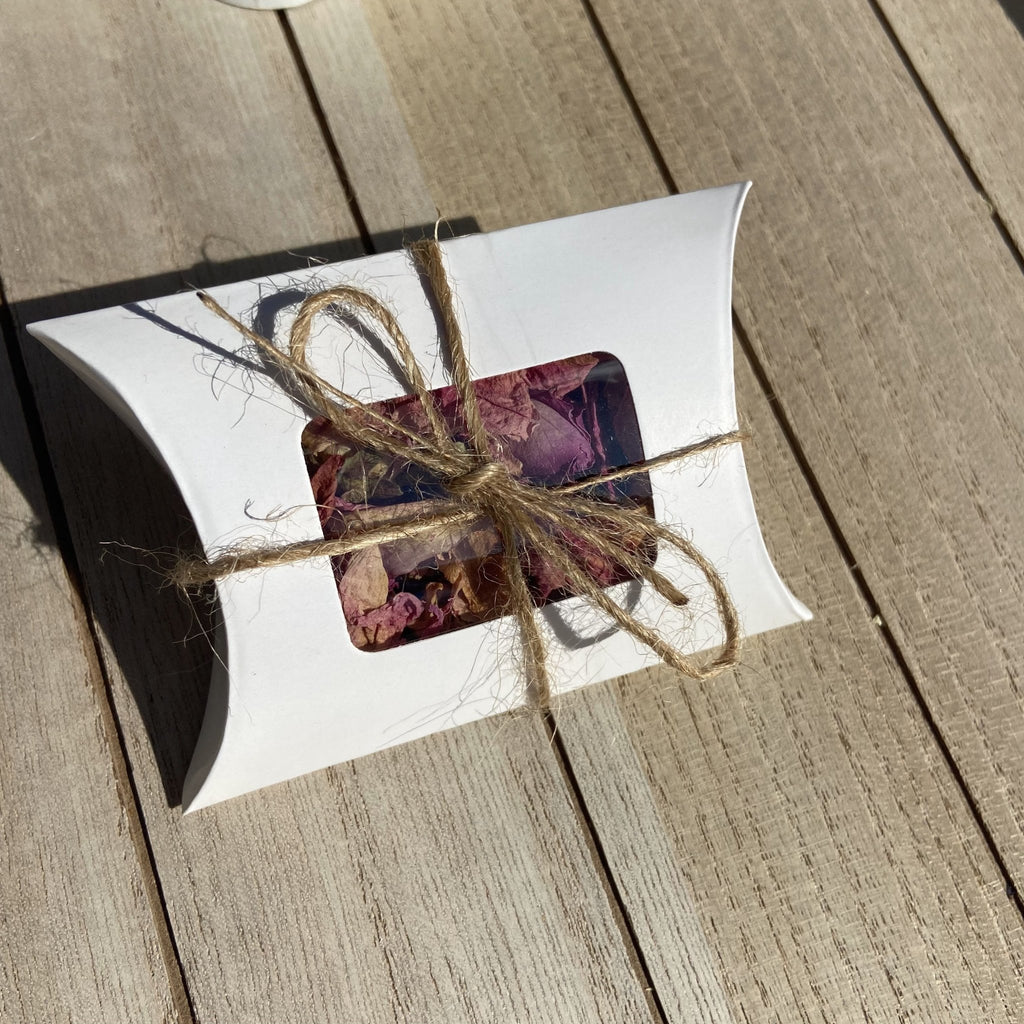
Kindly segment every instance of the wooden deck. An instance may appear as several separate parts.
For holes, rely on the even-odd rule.
[[[320,0],[286,15],[242,11],[208,0],[7,0],[0,26],[0,267],[7,357],[0,368],[0,1020],[229,1022],[1024,1021],[1024,77],[1024,11],[1019,0],[361,0]],[[559,744],[532,718],[486,721],[182,817],[179,790],[203,709],[211,655],[191,611],[145,572],[101,552],[107,539],[158,548],[190,540],[188,517],[173,487],[117,418],[19,328],[32,320],[389,247],[440,209],[454,223],[488,230],[751,177],[756,185],[742,222],[734,283],[739,405],[757,440],[748,447],[752,486],[773,558],[817,620],[749,643],[741,670],[704,685],[654,673],[591,689],[558,714]]]

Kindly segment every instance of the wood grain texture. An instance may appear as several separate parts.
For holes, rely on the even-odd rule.
[[[1020,251],[1024,251],[1024,187],[1019,169],[1024,163],[1024,8],[1018,0],[982,0],[966,5],[950,0],[878,0],[879,6],[994,207]]]
[[[146,547],[169,543],[182,532],[183,513],[172,490],[121,427],[52,362],[33,353],[33,372],[80,552],[172,920],[200,1019],[640,1020],[648,1011],[542,730],[528,719],[484,723],[181,819],[172,803],[198,722],[209,656],[202,643],[170,651],[166,642],[198,628],[170,594],[153,595],[149,578],[113,559],[94,561],[97,540],[124,537]],[[898,1019],[1013,1018],[1019,1004],[1018,921],[944,768],[782,449],[754,476],[778,558],[817,606],[819,625],[770,639],[744,676],[707,692],[625,684],[620,695],[588,694],[561,716],[581,784],[671,1018],[699,1011],[713,1019]],[[4,141],[16,183],[0,189],[0,269],[19,298],[185,268],[201,260],[210,224],[227,224],[225,258],[331,239],[316,203],[341,210],[331,171],[272,22],[197,1],[174,9],[98,7],[56,42],[71,58],[45,72],[55,97],[11,74],[24,118]],[[448,213],[492,227],[656,195],[662,184],[580,9],[494,2],[486,6],[368,7],[391,87],[384,91],[372,59],[367,97],[339,60],[313,75],[326,109],[352,112],[351,137],[373,152],[375,101],[387,110],[389,168],[420,166],[430,197]],[[815,124],[817,94],[776,55],[774,77],[756,98]],[[695,80],[725,91],[740,59],[725,29],[692,42],[711,66]],[[781,297],[756,297],[782,325],[800,326],[801,280],[761,273]],[[52,113],[70,148],[36,158],[22,129]],[[251,94],[274,104],[275,126],[255,146],[239,116]],[[901,69],[880,60],[870,31],[855,68],[884,68],[885,96],[906,86]],[[663,33],[651,19],[647,63],[678,62],[679,29]],[[998,281],[979,298],[948,286],[946,314],[999,296]],[[959,228],[969,253],[979,237],[980,210],[966,202]],[[78,174],[128,186],[69,195]],[[368,209],[374,164],[351,174]],[[377,194],[382,231],[401,200]],[[775,267],[775,252],[758,233],[755,260]],[[130,146],[111,136],[111,120],[131,123]],[[212,197],[205,217],[193,217],[195,189]],[[971,410],[953,389],[947,407],[963,420]],[[338,237],[356,233],[343,212],[332,214]],[[844,136],[834,160],[865,152]],[[121,94],[126,74],[156,84]],[[831,451],[832,435],[819,426],[811,442]],[[161,19],[158,41],[147,38],[147,13]],[[70,102],[78,77],[88,82],[83,104]],[[826,115],[835,119],[835,93],[824,91]],[[403,148],[401,113],[416,155]],[[921,236],[896,249],[906,259]]]
[[[350,172],[354,194],[373,233],[394,227],[394,210],[406,210],[410,195],[417,197],[422,216],[432,219],[435,206],[449,219],[471,218],[485,231],[529,220],[537,210],[547,217],[568,215],[622,203],[624,166],[632,195],[639,200],[663,194],[663,183],[651,164],[642,139],[580,12],[565,4],[435,4],[429,0],[359,5],[358,0],[332,0],[289,13],[332,130]],[[412,149],[388,150],[390,166],[403,175],[399,181],[377,174],[359,153],[373,148],[378,118],[386,124],[389,138],[409,137]],[[350,51],[358,51],[360,65],[374,68],[365,78],[352,79],[344,70]],[[380,112],[367,120],[361,111]]]
[[[187,1022],[190,1018],[142,840],[138,816],[126,777],[83,611],[69,583],[44,508],[42,490],[5,350],[0,346],[0,648],[0,1017],[11,1024],[113,1019]]]
[[[752,478],[767,532],[784,571],[820,616],[808,630],[790,630],[751,646],[744,671],[733,679],[683,687],[659,674],[577,696],[557,713],[571,762],[668,1020],[1015,1019],[1020,998],[1020,919],[923,718],[857,590],[747,368],[740,366],[739,394],[764,442],[753,462]],[[645,197],[659,190],[659,176],[582,12],[568,4],[424,5],[416,9],[370,0],[364,5],[390,79],[378,102],[395,97],[436,203],[492,228]],[[347,111],[349,82],[333,68],[345,34],[330,27],[348,6],[322,4],[291,16],[326,110]],[[374,177],[353,178],[356,201],[386,207]],[[559,147],[549,150],[541,126],[559,125]],[[524,80],[537,85],[522,103]]]
[[[639,756],[673,854],[656,862],[659,884],[674,871],[682,878],[695,908],[677,925],[646,886],[651,867],[625,836],[605,847],[634,914],[656,915],[661,941],[644,945],[655,978],[686,965],[693,919],[699,922],[715,958],[714,973],[737,1020],[1015,1021],[1024,995],[1021,922],[997,869],[970,825],[969,812],[916,705],[846,571],[749,371],[741,363],[737,386],[756,443],[747,446],[750,476],[762,522],[780,571],[816,611],[814,623],[749,643],[740,670],[706,685],[680,683],[665,672],[645,673],[565,709],[558,717],[600,835],[610,835],[623,815],[604,810],[610,799],[625,802],[636,789],[622,763]]]
[[[123,540],[145,550],[193,541],[179,496],[151,459],[98,400],[28,338],[24,348],[70,523],[187,985],[198,1019],[241,1021],[643,1021],[650,1007],[546,735],[536,720],[486,722],[182,818],[176,803],[202,711],[212,655],[201,635],[208,623],[115,547],[100,559],[101,542]],[[218,267],[209,258],[257,257],[243,265],[251,273],[283,265],[279,249],[358,235],[277,21],[201,0],[164,6],[155,2],[92,4],[65,29],[54,5],[21,3],[0,28],[0,46],[23,54],[18,72],[0,72],[15,120],[3,128],[6,179],[0,193],[0,269],[21,320],[168,291],[180,273],[200,282],[243,276],[237,263]],[[50,43],[62,60],[45,60],[37,41],[57,21]],[[38,131],[50,132],[45,160],[27,141]],[[36,298],[72,286],[72,296]]]
[[[0,87],[4,96],[4,220],[0,246],[6,292],[12,302],[174,271],[194,279],[212,265],[358,236],[304,93],[274,16],[247,13],[203,0],[133,0],[129,3],[75,3],[74,7],[32,0],[14,0],[7,7],[0,35],[6,56],[0,67]]]
[[[405,232],[432,223],[438,215],[402,116],[391,95],[385,68],[359,3],[345,0],[331,4],[317,4],[305,11],[289,13],[288,22],[301,47],[303,58],[315,60],[317,67],[334,64],[337,70],[330,81],[344,81],[345,88],[332,87],[321,95],[318,80],[313,82],[317,98],[321,102],[353,193],[359,195],[359,209],[366,226],[380,246],[399,247]],[[444,211],[446,216],[458,216],[457,212]]]
[[[757,181],[737,252],[735,306],[872,594],[897,641],[1020,889],[1024,887],[1024,701],[1019,668],[1024,656],[1021,604],[1024,591],[1024,508],[1019,481],[1024,460],[1024,367],[1021,356],[1024,292],[1019,268],[870,8],[845,1],[825,8],[804,2],[683,5],[646,0],[629,11],[599,1],[597,8],[651,130],[680,188],[748,175]]]

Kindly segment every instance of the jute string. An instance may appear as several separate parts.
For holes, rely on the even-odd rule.
[[[448,348],[451,380],[458,393],[467,444],[459,445],[432,400],[425,377],[400,326],[387,306],[368,292],[349,286],[332,287],[307,297],[298,311],[285,352],[235,318],[207,295],[200,293],[200,301],[256,345],[299,400],[326,419],[347,445],[389,455],[428,470],[444,482],[446,497],[418,503],[418,513],[379,525],[361,524],[356,513],[343,536],[279,545],[242,545],[222,551],[217,557],[182,559],[172,573],[172,580],[186,589],[235,574],[316,558],[342,555],[438,529],[491,520],[501,538],[507,594],[505,612],[515,618],[521,638],[528,695],[535,707],[548,708],[552,695],[545,643],[537,623],[523,562],[530,550],[563,575],[570,589],[682,674],[701,680],[715,675],[737,662],[740,644],[739,618],[721,575],[689,540],[659,523],[639,508],[614,504],[593,495],[594,486],[628,478],[742,441],[740,431],[718,434],[637,463],[555,487],[535,486],[513,475],[496,459],[477,401],[462,332],[439,245],[430,239],[411,246],[412,255],[436,302]],[[424,433],[389,418],[329,383],[312,370],[306,354],[316,318],[333,308],[364,315],[381,329],[400,359],[410,389],[420,401],[428,428]],[[672,606],[684,607],[689,599],[643,555],[661,544],[677,549],[701,573],[711,589],[725,639],[718,652],[702,658],[686,655],[661,632],[618,604],[592,575],[572,538],[646,583]]]

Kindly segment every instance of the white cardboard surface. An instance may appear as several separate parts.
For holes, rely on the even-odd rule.
[[[747,183],[446,242],[443,246],[476,376],[485,377],[578,354],[607,351],[621,360],[631,388],[648,457],[736,426],[730,313],[732,251]],[[504,619],[381,652],[360,652],[350,643],[328,558],[235,576],[217,585],[224,618],[207,714],[185,786],[183,808],[189,810],[509,708],[521,702],[514,626]],[[30,325],[29,330],[76,370],[152,448],[177,481],[207,552],[246,539],[286,542],[322,536],[298,439],[310,417],[261,372],[244,340],[189,293]],[[811,617],[776,576],[758,527],[739,445],[651,475],[658,519],[681,526],[723,574],[748,636]],[[369,289],[392,306],[435,388],[446,383],[431,309],[407,253],[396,252],[213,289],[210,293],[235,316],[283,339],[303,295],[343,281]],[[612,632],[576,599],[538,611],[549,642],[555,690],[561,692],[654,664],[657,659],[624,634]],[[402,389],[373,351],[326,318],[311,352],[319,374],[366,400],[394,398]],[[657,566],[673,579],[693,582],[688,648],[697,651],[720,642],[720,632],[706,586],[676,554],[661,550]],[[645,587],[639,605],[656,619],[664,609]],[[276,522],[258,519],[294,507],[294,512]]]

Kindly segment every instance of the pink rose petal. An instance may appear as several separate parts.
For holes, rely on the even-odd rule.
[[[524,476],[555,481],[562,481],[582,474],[593,464],[594,454],[589,434],[571,420],[572,406],[562,399],[547,397],[532,400],[537,422],[528,439],[510,446],[510,450],[522,463]]]

